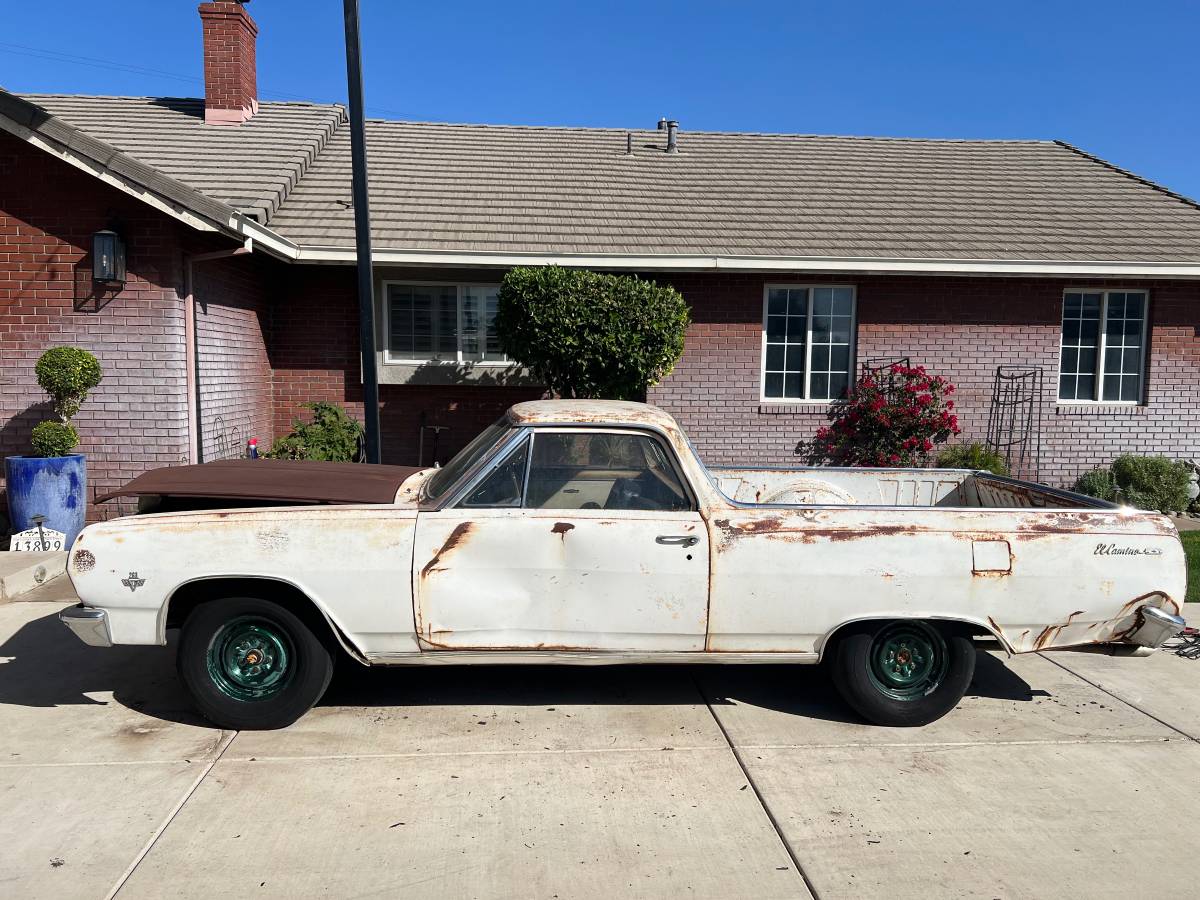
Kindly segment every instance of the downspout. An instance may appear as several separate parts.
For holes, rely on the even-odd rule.
[[[250,254],[253,250],[253,238],[246,238],[243,247],[226,250],[184,255],[185,319],[185,356],[189,443],[188,459],[192,465],[204,462],[202,441],[199,349],[193,267],[195,263]]]

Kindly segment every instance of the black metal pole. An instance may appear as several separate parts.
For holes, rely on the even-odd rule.
[[[365,455],[367,463],[380,463],[381,451],[371,238],[362,77],[358,0],[344,0],[345,34],[351,139],[358,284],[360,349],[361,353],[365,428]]]

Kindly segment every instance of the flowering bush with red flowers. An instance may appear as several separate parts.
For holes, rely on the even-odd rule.
[[[935,446],[960,433],[953,400],[948,398],[956,388],[943,377],[929,374],[923,366],[896,365],[877,371],[866,372],[858,381],[849,398],[832,406],[829,413],[830,424],[819,429],[807,451],[812,463],[850,466],[893,466],[914,467],[923,465]]]

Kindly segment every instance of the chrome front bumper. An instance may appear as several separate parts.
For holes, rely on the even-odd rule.
[[[109,631],[106,610],[91,608],[81,604],[66,609],[59,613],[60,620],[82,641],[89,646],[104,647],[113,646]]]
[[[1156,607],[1144,606],[1140,609],[1137,627],[1129,634],[1126,640],[1141,647],[1156,648],[1185,628],[1187,624],[1182,617],[1168,613]]]

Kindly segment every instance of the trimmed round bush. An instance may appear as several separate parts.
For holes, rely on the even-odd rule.
[[[1111,502],[1115,499],[1115,487],[1110,469],[1102,468],[1095,468],[1079,476],[1072,488],[1075,492]]]
[[[1114,461],[1112,467],[1113,478],[1124,502],[1141,509],[1158,510],[1164,513],[1177,512],[1186,509],[1189,503],[1188,490],[1190,471],[1185,464],[1163,457],[1123,455]]]
[[[82,348],[67,346],[50,348],[42,354],[35,366],[35,374],[39,385],[52,397],[56,413],[65,422],[77,413],[84,399],[102,380],[101,366],[95,356]]]
[[[56,457],[68,455],[79,443],[79,436],[72,424],[48,420],[40,423],[31,430],[31,444],[36,455],[43,457]]]
[[[505,353],[557,395],[565,398],[644,399],[646,389],[668,375],[682,354],[690,312],[682,295],[674,288],[632,276],[550,267],[514,267],[505,275],[500,289],[495,327]]]

